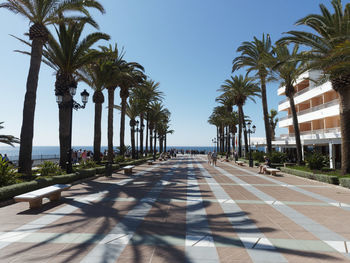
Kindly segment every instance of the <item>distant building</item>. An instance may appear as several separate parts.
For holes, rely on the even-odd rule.
[[[326,82],[318,86],[315,82],[320,76],[320,72],[314,71],[310,71],[301,75],[297,80],[295,84],[296,92],[294,98],[298,118],[302,147],[304,156],[305,152],[315,149],[330,156],[330,168],[339,168],[341,161],[341,152],[340,148],[341,140],[338,94],[333,90],[330,82]],[[289,100],[286,96],[279,104],[278,109],[279,112],[286,112],[286,116],[279,118],[279,128],[287,128],[288,134],[283,134],[273,142],[273,146],[279,146],[281,151],[286,151],[292,153],[295,151],[295,138],[293,124],[290,107]],[[278,95],[285,96],[285,86],[278,88]]]

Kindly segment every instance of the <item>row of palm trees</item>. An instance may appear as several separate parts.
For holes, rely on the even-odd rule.
[[[340,100],[340,124],[342,140],[341,150],[342,158],[342,174],[350,174],[350,154],[348,150],[350,146],[350,31],[350,4],[343,5],[341,0],[332,0],[333,13],[322,4],[319,5],[321,14],[311,14],[297,21],[296,25],[303,25],[311,31],[290,31],[273,45],[269,35],[263,34],[261,39],[254,37],[253,41],[243,42],[237,49],[239,56],[233,59],[232,73],[243,68],[248,72],[246,76],[235,76],[225,82],[218,91],[224,92],[218,98],[232,112],[232,105],[238,105],[238,122],[244,126],[242,107],[248,98],[261,97],[266,135],[267,152],[272,153],[272,131],[269,119],[266,86],[268,82],[277,80],[286,87],[285,94],[289,99],[294,127],[297,152],[297,163],[302,163],[302,155],[299,126],[294,100],[295,89],[294,85],[299,75],[308,70],[321,70],[324,74],[322,78],[331,80],[333,89],[338,93]],[[299,44],[307,48],[303,51],[299,51]],[[215,121],[211,116],[209,122],[215,125]]]
[[[66,168],[67,160],[67,152],[71,149],[70,130],[72,119],[72,96],[70,90],[72,86],[76,88],[79,81],[83,81],[94,90],[93,101],[95,105],[94,140],[94,155],[95,161],[100,162],[102,104],[104,100],[103,89],[108,90],[108,160],[113,163],[113,123],[114,97],[115,91],[119,86],[121,102],[120,109],[121,113],[120,134],[120,155],[125,154],[125,114],[135,120],[138,115],[142,125],[145,119],[147,123],[147,129],[153,136],[155,146],[157,137],[162,142],[163,134],[169,132],[170,113],[162,104],[162,93],[158,90],[159,84],[147,78],[144,72],[144,68],[137,62],[129,62],[124,59],[125,52],[118,49],[117,45],[99,46],[99,49],[92,49],[97,42],[110,39],[109,35],[101,32],[95,32],[82,37],[84,27],[88,24],[98,28],[97,24],[90,15],[89,9],[96,9],[104,13],[103,7],[97,0],[8,0],[4,3],[0,4],[0,8],[5,8],[17,14],[25,16],[32,25],[29,30],[29,41],[18,39],[31,47],[31,52],[19,51],[30,56],[30,66],[27,81],[27,86],[24,104],[23,117],[20,140],[19,165],[19,172],[31,174],[31,163],[34,115],[39,72],[42,61],[54,70],[56,75],[55,90],[56,95],[62,98],[59,108],[60,167]],[[46,27],[50,25],[55,25],[54,29],[57,36],[56,39]],[[140,137],[140,142],[143,143],[143,131],[141,128]],[[72,10],[74,15],[66,16]],[[126,113],[133,107],[133,113]],[[134,130],[133,124],[130,130]],[[146,142],[146,152],[148,147]]]

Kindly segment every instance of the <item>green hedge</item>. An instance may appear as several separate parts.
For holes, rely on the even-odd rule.
[[[323,182],[337,185],[339,184],[339,180],[337,176],[331,176],[323,174],[314,174],[310,172],[302,171],[285,167],[280,167],[281,171],[287,173],[302,177]]]
[[[84,177],[91,177],[96,175],[96,168],[91,168],[87,169],[77,169],[77,172],[81,174]]]
[[[105,166],[98,166],[100,167],[96,167],[96,174],[104,174],[105,172]]]
[[[339,184],[344,187],[349,188],[350,188],[350,178],[340,178],[339,180]]]

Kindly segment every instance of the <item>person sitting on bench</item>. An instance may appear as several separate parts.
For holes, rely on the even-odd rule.
[[[266,172],[266,168],[269,168],[271,166],[271,162],[269,158],[266,156],[264,156],[265,161],[264,164],[260,165],[259,168],[259,174],[262,174]]]

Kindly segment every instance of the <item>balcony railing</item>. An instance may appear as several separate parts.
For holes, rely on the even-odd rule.
[[[310,86],[300,91],[295,93],[294,96],[295,97],[299,96],[314,88],[314,86]],[[288,97],[283,100],[279,102],[279,106],[280,105],[288,101],[289,99]]]
[[[319,134],[332,133],[336,133],[340,132],[340,128],[338,127],[333,127],[335,128],[330,128],[314,130],[304,131],[300,132],[300,135],[306,135]],[[281,138],[295,137],[295,133],[291,133],[287,134],[281,134],[280,137]]]
[[[297,112],[297,116],[299,116],[312,112],[322,109],[326,108],[339,104],[339,100],[337,99],[335,99],[333,100],[323,104],[306,109],[299,112]],[[292,116],[290,113],[289,115],[282,117],[278,120],[282,121],[293,117]]]

